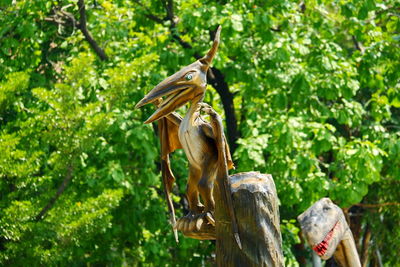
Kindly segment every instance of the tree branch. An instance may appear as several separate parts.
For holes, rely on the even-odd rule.
[[[104,61],[109,59],[108,58],[105,52],[97,43],[92,37],[90,33],[87,29],[86,18],[85,5],[84,0],[78,0],[78,5],[80,16],[79,24],[79,28],[86,39],[92,48],[100,58],[100,59]]]
[[[167,19],[170,20],[173,25],[174,28],[176,25],[175,21],[174,20],[174,13],[173,4],[173,0],[167,0],[163,2],[165,3],[164,4],[166,9],[167,15]]]
[[[364,49],[365,50],[361,43],[359,42],[358,41],[354,35],[352,35],[352,40],[356,49],[360,51],[362,53],[364,53]]]
[[[237,122],[233,100],[234,95],[230,92],[229,87],[225,80],[223,73],[218,69],[212,66],[207,73],[207,77],[210,83],[216,90],[220,96],[223,106],[226,118],[227,136],[228,142],[230,146],[231,152],[233,154],[237,147],[237,141],[239,137],[239,133],[237,127]]]
[[[105,52],[97,43],[93,38],[87,28],[87,23],[85,5],[84,0],[78,0],[78,6],[80,17],[79,21],[77,21],[73,14],[64,10],[71,5],[64,6],[59,10],[55,10],[53,15],[43,20],[53,22],[59,25],[67,26],[66,25],[72,24],[73,29],[79,29],[82,33],[89,44],[94,51],[99,57],[99,58],[104,61],[109,59]]]
[[[54,205],[57,200],[65,190],[72,178],[73,170],[73,168],[70,164],[67,169],[67,173],[62,183],[59,187],[56,193],[50,200],[48,203],[40,212],[35,218],[35,221],[40,221],[44,216]]]
[[[357,206],[365,208],[377,208],[387,206],[399,206],[400,204],[400,203],[393,202],[389,203],[391,202],[387,203],[371,204],[366,204],[362,203],[354,204],[354,206]]]
[[[165,18],[160,18],[152,14],[151,13],[149,9],[143,4],[139,1],[137,0],[132,1],[136,3],[145,9],[147,13],[144,15],[148,18],[160,24],[164,24],[162,23],[168,19]]]

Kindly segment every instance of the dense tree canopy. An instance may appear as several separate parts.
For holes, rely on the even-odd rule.
[[[163,197],[159,166],[159,146],[155,128],[142,122],[153,112],[151,106],[135,111],[134,106],[154,85],[203,54],[208,49],[217,26],[222,25],[222,43],[208,76],[208,89],[205,100],[225,117],[227,136],[237,168],[234,172],[255,170],[273,175],[280,200],[281,225],[287,266],[296,266],[310,260],[312,251],[303,244],[295,218],[316,200],[327,195],[342,207],[350,220],[362,260],[374,266],[397,266],[400,247],[400,209],[400,5],[397,0],[267,1],[100,0],[61,0],[55,1],[1,0],[0,8],[0,266],[52,265],[207,266],[213,264],[214,243],[183,238],[176,245],[168,222],[167,207]],[[187,204],[184,199],[187,161],[181,150],[172,156],[172,167],[177,178],[174,200],[179,216],[183,214]]]

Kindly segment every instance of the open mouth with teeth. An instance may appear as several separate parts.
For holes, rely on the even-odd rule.
[[[323,241],[319,243],[312,248],[318,255],[318,256],[322,256],[327,252],[329,245],[330,242],[333,236],[334,232],[339,226],[339,220],[327,234],[323,240]]]

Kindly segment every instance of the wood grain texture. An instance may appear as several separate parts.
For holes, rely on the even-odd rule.
[[[249,172],[245,173],[241,173],[230,176],[230,181],[236,218],[238,224],[240,237],[242,245],[242,249],[240,250],[231,232],[231,226],[227,210],[220,198],[218,188],[214,191],[216,202],[216,226],[217,246],[216,250],[217,260],[217,265],[226,267],[233,266],[284,266],[284,260],[282,250],[282,240],[280,231],[278,201],[275,185],[271,175],[262,174],[257,172]]]
[[[280,221],[278,205],[278,199],[274,182],[271,175],[263,174],[256,172],[247,172],[229,176],[231,190],[233,197],[233,205],[238,225],[242,248],[240,250],[237,244],[232,233],[232,228],[228,211],[221,197],[217,182],[214,189],[214,197],[216,201],[216,209],[215,213],[216,225],[215,227],[208,223],[205,219],[198,231],[181,231],[185,236],[201,240],[217,240],[216,254],[218,266],[223,267],[263,266],[274,267],[284,266],[284,261],[282,249],[282,241],[280,229]]]

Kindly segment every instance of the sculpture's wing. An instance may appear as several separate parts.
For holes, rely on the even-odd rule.
[[[176,180],[170,168],[169,159],[169,154],[177,149],[182,148],[181,143],[180,145],[178,134],[180,121],[183,119],[179,115],[175,113],[171,113],[170,115],[159,120],[158,124],[161,149],[161,159],[163,163],[165,162],[166,171],[165,173],[167,180],[168,190],[171,191],[173,183]]]
[[[224,145],[225,151],[226,161],[228,170],[233,169],[235,169],[233,161],[231,156],[230,149],[225,136],[223,132],[222,133],[222,137]],[[211,125],[207,122],[201,118],[204,122],[201,126],[202,129],[204,133],[207,137],[211,138],[215,141],[216,141],[216,137]]]
[[[221,118],[218,113],[209,106],[205,104],[203,109],[210,117],[210,124],[202,124],[206,126],[202,127],[204,133],[215,141],[216,147],[218,154],[218,169],[216,181],[218,185],[220,195],[224,206],[226,206],[222,208],[227,208],[229,215],[231,218],[232,230],[235,239],[239,248],[242,249],[238,228],[233,206],[231,187],[228,172],[229,168],[233,168],[233,165],[229,150],[223,130],[222,122]]]
[[[167,200],[168,207],[170,214],[170,220],[174,230],[173,229],[176,242],[178,242],[178,238],[177,231],[174,227],[176,223],[174,208],[172,200],[170,196],[175,178],[170,167],[169,154],[178,149],[182,147],[179,141],[178,133],[179,129],[179,125],[182,119],[179,115],[175,113],[171,113],[170,115],[159,120],[158,124],[159,134],[161,149],[161,162],[162,178],[166,200]]]
[[[226,139],[225,135],[223,135],[223,138],[225,146],[225,152],[227,163],[228,170],[233,169],[235,169],[233,161],[231,155],[229,146]]]
[[[160,119],[160,122],[164,122],[165,128],[164,126],[165,131],[164,133],[166,138],[164,144],[162,152],[164,152],[168,154],[171,153],[177,149],[182,148],[182,147],[179,140],[178,133],[180,124],[182,120],[182,117],[178,114],[174,112],[173,112],[168,115],[162,119]]]

